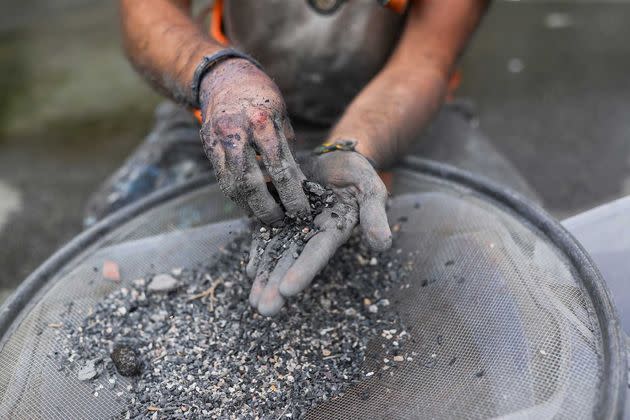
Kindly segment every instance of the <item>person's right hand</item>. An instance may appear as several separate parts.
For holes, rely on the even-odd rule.
[[[202,125],[200,133],[205,152],[212,164],[221,190],[238,205],[266,224],[275,224],[283,219],[284,211],[268,190],[262,171],[256,159],[256,153],[260,154],[264,166],[279,195],[281,203],[288,214],[310,219],[310,206],[301,185],[305,177],[296,163],[288,145],[295,137],[287,115],[285,103],[275,83],[261,70],[245,59],[231,58],[217,64],[202,79],[200,90]]]

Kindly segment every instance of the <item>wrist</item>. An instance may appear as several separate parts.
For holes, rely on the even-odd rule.
[[[201,94],[202,91],[206,92],[212,89],[213,85],[212,81],[217,79],[214,75],[222,73],[214,71],[233,67],[235,62],[239,61],[238,67],[243,68],[243,67],[252,66],[261,69],[260,64],[248,55],[231,48],[226,48],[211,55],[207,55],[203,57],[197,66],[194,72],[191,84],[191,98],[193,107],[199,108],[202,101]]]
[[[334,133],[328,137],[328,138],[324,144],[334,144],[339,142],[350,141],[354,141],[354,151],[362,155],[376,168],[381,168],[382,163],[379,158],[378,154],[371,144],[367,135],[344,135],[340,133]]]
[[[336,140],[332,140],[325,142],[321,145],[315,148],[314,153],[317,155],[322,155],[327,153],[338,152],[352,152],[356,153],[360,155],[368,161],[373,168],[377,169],[378,165],[373,159],[368,156],[364,155],[361,151],[357,149],[358,144],[357,140],[353,139],[345,138],[341,138]]]
[[[215,95],[218,88],[226,82],[230,82],[238,79],[240,73],[244,71],[260,71],[252,62],[242,58],[232,57],[219,62],[203,75],[200,81],[199,92],[199,107],[203,110],[209,98]]]

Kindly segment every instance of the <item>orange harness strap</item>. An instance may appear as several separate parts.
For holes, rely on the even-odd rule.
[[[223,31],[223,0],[215,0],[211,14],[210,29],[210,34],[213,39],[224,46],[230,44],[228,39]]]
[[[384,0],[379,1],[383,4],[383,6],[399,14],[403,14],[406,10],[409,2],[408,0]]]
[[[462,72],[460,69],[456,69],[451,76],[448,82],[447,88],[447,92],[446,101],[449,102],[453,101],[455,96],[455,92],[461,84],[462,78]]]
[[[219,43],[226,46],[229,44],[229,40],[223,30],[223,22],[224,0],[215,0],[213,6],[211,13],[210,26],[210,36]],[[462,75],[460,70],[456,70],[449,81],[447,91],[447,101],[452,101],[454,97],[454,93],[461,83]],[[404,13],[410,0],[386,0],[382,2],[384,6],[400,14]],[[193,109],[193,115],[200,124],[202,120],[201,112],[199,109]]]
[[[223,0],[215,0],[213,6],[211,13],[210,20],[210,35],[214,40],[222,45],[226,46],[230,43],[228,39],[223,31]],[[192,109],[192,113],[196,120],[201,124],[202,120],[201,109]]]

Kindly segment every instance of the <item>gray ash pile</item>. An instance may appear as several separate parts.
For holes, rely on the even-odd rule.
[[[112,293],[90,310],[81,325],[59,329],[60,349],[57,356],[60,366],[78,379],[93,383],[96,397],[102,384],[115,389],[124,408],[121,418],[165,417],[248,418],[302,418],[311,407],[351,391],[352,385],[375,374],[374,360],[378,360],[378,374],[408,360],[404,350],[407,332],[386,297],[388,290],[403,283],[408,270],[398,249],[376,254],[363,246],[357,231],[304,293],[289,302],[275,318],[262,317],[249,306],[248,297],[251,281],[245,273],[250,235],[243,235],[230,242],[208,266],[175,270],[171,273],[149,273],[146,280],[138,279]],[[372,355],[366,364],[366,349],[370,340],[377,340],[380,354]],[[120,375],[134,375],[128,387],[120,386]]]

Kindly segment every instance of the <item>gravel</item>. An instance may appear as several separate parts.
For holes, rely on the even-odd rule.
[[[150,283],[140,279],[124,284],[92,308],[80,325],[71,326],[66,318],[59,332],[60,346],[59,358],[60,368],[73,372],[80,379],[93,382],[97,398],[101,376],[117,393],[123,408],[120,418],[195,417],[218,418],[287,417],[302,418],[311,407],[349,392],[353,384],[374,375],[374,366],[366,368],[366,350],[370,341],[378,340],[369,360],[381,360],[382,369],[394,369],[406,361],[404,348],[408,333],[386,296],[389,289],[403,281],[407,274],[401,251],[394,249],[381,253],[370,252],[361,242],[356,231],[305,292],[288,302],[278,315],[272,318],[263,317],[249,306],[248,297],[251,282],[245,273],[251,234],[239,236],[225,246],[208,266],[173,269],[171,274],[147,273]],[[325,188],[304,185],[320,200],[319,209],[334,202]],[[134,376],[130,387],[119,386],[118,375]],[[291,234],[308,235],[302,229]],[[93,366],[94,373],[84,366]]]

